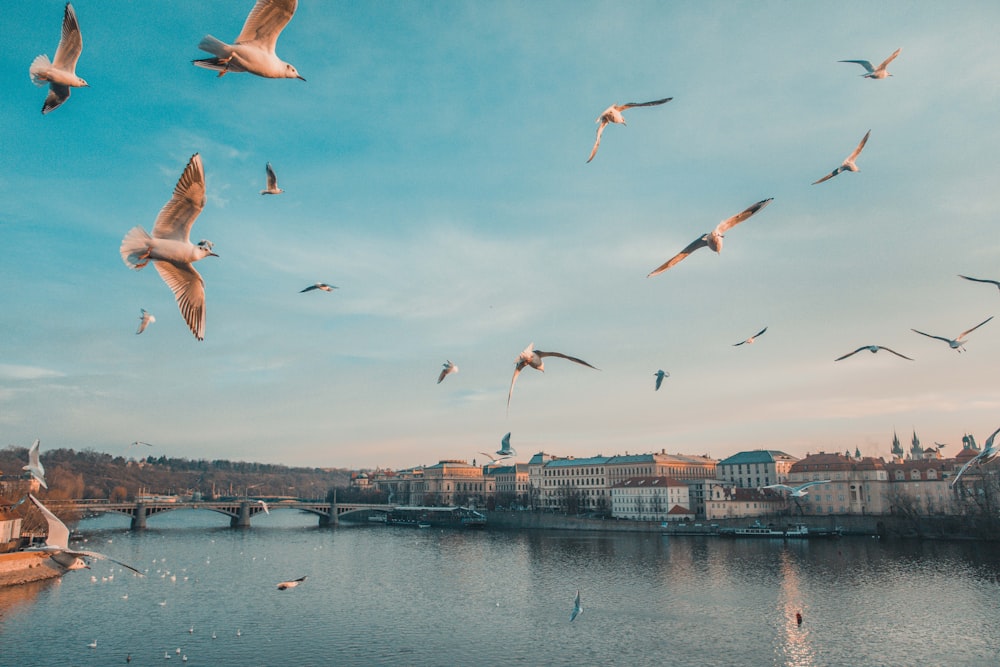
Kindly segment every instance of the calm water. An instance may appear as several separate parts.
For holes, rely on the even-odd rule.
[[[92,518],[78,525],[88,547],[149,570],[145,579],[103,562],[48,583],[0,590],[0,666],[124,664],[128,652],[134,665],[163,665],[165,651],[179,665],[792,665],[796,666],[871,665],[1000,665],[1000,555],[992,545],[881,542],[861,537],[808,543],[558,532],[467,532],[378,526],[334,529],[318,528],[314,517],[287,510],[256,517],[252,530],[230,530],[227,518],[207,512],[181,511],[152,517],[147,533],[129,533],[125,517]],[[305,575],[310,578],[297,588],[279,593],[275,583]],[[570,624],[573,597],[580,588],[585,612]],[[804,623],[797,627],[795,612],[803,613]]]

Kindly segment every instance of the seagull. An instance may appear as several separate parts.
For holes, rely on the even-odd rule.
[[[654,106],[661,105],[672,100],[672,97],[662,99],[643,103],[635,103],[631,102],[623,105],[613,105],[607,108],[595,121],[599,126],[597,130],[596,139],[587,162],[588,164],[594,157],[599,147],[602,135],[605,128],[609,123],[614,123],[627,125],[621,112],[629,108]]]
[[[283,189],[279,188],[277,184],[277,177],[269,161],[266,165],[266,188],[260,191],[261,196],[269,194],[275,195],[283,193]]]
[[[260,499],[256,500],[262,507],[265,512],[265,514],[269,515],[269,509],[267,504],[264,500]]]
[[[207,34],[198,45],[199,49],[210,53],[215,57],[192,61],[196,66],[219,71],[219,78],[228,72],[247,72],[266,78],[295,78],[305,80],[292,65],[281,60],[275,55],[275,47],[278,36],[290,21],[296,10],[298,0],[257,0],[234,44],[227,44]]]
[[[512,456],[495,456],[491,454],[484,452],[479,453],[491,460],[484,464],[483,465],[484,467],[489,466],[496,466],[502,461],[509,459]]]
[[[749,218],[770,203],[774,198],[768,198],[754,204],[740,213],[720,222],[713,231],[705,234],[691,243],[675,256],[648,274],[646,278],[655,276],[667,270],[684,259],[693,252],[703,247],[708,247],[719,254],[723,246],[723,238],[726,231]]]
[[[145,331],[149,324],[153,323],[157,320],[153,315],[144,309],[141,309],[140,323],[138,329],[136,333],[137,335],[142,333]]]
[[[88,647],[92,649],[96,649],[97,647],[97,640],[95,639],[92,643],[88,644]]]
[[[459,372],[458,366],[454,364],[449,360],[445,360],[447,361],[443,365],[443,369],[440,373],[437,382],[439,384],[450,374]]]
[[[40,547],[31,547],[25,551],[40,551],[49,553],[51,559],[68,570],[73,570],[87,567],[84,557],[111,561],[134,572],[140,576],[144,576],[139,570],[125,563],[96,552],[72,550],[68,549],[69,531],[65,524],[32,495],[28,494],[30,499],[42,513],[46,519],[48,527],[45,545]]]
[[[196,245],[190,242],[191,227],[202,210],[206,200],[205,175],[200,155],[196,152],[189,161],[176,185],[173,196],[161,210],[154,223],[151,236],[140,226],[133,227],[123,239],[120,249],[121,258],[130,269],[141,270],[151,260],[162,278],[174,293],[181,313],[197,340],[204,340],[206,315],[204,281],[192,264],[208,256],[218,256],[212,250],[214,244],[204,239]]]
[[[571,622],[581,613],[583,612],[583,608],[580,601],[580,593],[578,589],[575,599],[573,611],[572,610],[570,621]]]
[[[22,467],[22,470],[29,472],[32,477],[36,479],[43,488],[48,488],[44,478],[44,468],[39,457],[39,450],[40,440],[37,438],[29,449],[28,453],[29,461],[28,465]]]
[[[72,87],[88,87],[87,82],[76,75],[75,70],[77,62],[82,51],[82,39],[76,15],[72,6],[68,1],[65,7],[61,36],[55,55],[54,61],[50,62],[47,55],[40,55],[35,58],[29,69],[30,78],[35,85],[43,87],[47,81],[50,89],[42,109],[42,114],[46,114],[62,105],[69,98]]]
[[[150,447],[154,446],[150,444],[142,441],[135,441],[130,444],[130,448],[132,446],[144,446]]]
[[[950,339],[925,333],[915,329],[911,329],[912,331],[925,336],[943,341],[949,344],[950,348],[954,349],[960,352],[964,351],[965,336],[993,319],[991,315],[989,318],[969,329],[960,333],[955,339]]]
[[[508,457],[517,455],[516,453],[511,447],[510,443],[510,439],[511,433],[509,432],[503,436],[500,449],[495,453],[499,456]]]
[[[655,386],[655,390],[658,391],[661,386],[663,379],[670,376],[669,372],[663,371],[664,370],[659,370],[654,374],[656,378]]]
[[[874,79],[882,79],[893,75],[887,72],[886,67],[902,52],[900,47],[876,68],[873,67],[870,61],[864,60],[842,60],[837,62],[854,63],[861,65],[867,72],[861,76]]]
[[[514,385],[522,369],[526,366],[530,366],[544,373],[544,362],[541,360],[545,357],[560,357],[589,367],[598,370],[595,367],[583,360],[557,352],[547,352],[533,349],[533,343],[530,343],[520,354],[517,360],[510,387],[508,396],[507,407],[508,411]]]
[[[849,156],[835,169],[830,173],[813,182],[814,185],[828,180],[844,171],[856,172],[860,169],[856,166],[855,162],[865,145],[870,135],[871,129],[864,136],[859,144]]]
[[[750,337],[733,345],[734,346],[738,346],[746,344],[753,344],[757,338],[766,332],[767,328],[766,325],[762,330]]]
[[[828,483],[832,480],[815,480],[796,486],[791,486],[783,484],[776,484],[760,487],[764,489],[777,489],[787,491],[790,497],[802,497],[808,494],[808,488],[815,485]]]
[[[307,579],[307,576],[304,576],[297,579],[289,581],[282,582],[277,585],[277,590],[284,590],[296,587]]]
[[[318,282],[310,286],[309,286],[302,290],[300,290],[300,293],[303,293],[314,290],[322,290],[327,292],[331,292],[339,287],[331,285],[324,283]]]
[[[967,280],[972,281],[992,284],[996,286],[1000,289],[1000,281],[988,279],[984,279],[974,278],[967,276],[959,274],[959,277],[963,278]]]
[[[982,450],[977,455],[966,462],[956,475],[950,486],[954,487],[960,478],[972,464],[979,467],[986,463],[990,462],[1000,454],[1000,448],[994,447],[994,440],[998,433],[1000,433],[1000,427],[992,433],[986,441]]]
[[[878,345],[867,345],[858,348],[854,351],[837,358],[833,361],[839,361],[851,356],[863,350],[867,350],[874,354],[881,350],[885,350],[891,353],[908,360],[913,360],[913,359],[886,347]]]

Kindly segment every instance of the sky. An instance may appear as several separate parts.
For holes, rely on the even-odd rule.
[[[999,290],[958,276],[1000,279],[1000,41],[1000,5],[994,2],[362,2],[302,1],[276,49],[307,81],[216,73],[191,65],[204,34],[234,41],[253,2],[74,1],[84,43],[76,72],[90,83],[46,116],[40,113],[47,89],[32,86],[27,69],[37,54],[55,55],[64,3],[35,0],[10,3],[0,24],[0,145],[6,166],[0,179],[0,446],[89,449],[128,457],[133,440],[152,443],[151,455],[349,468],[403,468],[495,452],[505,432],[523,462],[536,452],[575,457],[661,451],[723,458],[748,449],[778,449],[798,457],[823,450],[889,457],[893,432],[956,455],[966,432],[981,442],[1000,424],[1000,318],[971,333],[964,354],[910,329],[950,338],[1000,311]],[[150,230],[192,154],[203,156],[208,202],[192,229],[192,240],[210,239],[217,254],[196,264],[206,283],[207,327],[203,343],[191,336],[171,292],[152,267],[130,271],[117,252],[123,235],[136,224]],[[726,234],[721,255],[704,248],[660,276],[645,275],[722,220],[769,196],[772,204]],[[544,373],[525,368],[505,409],[514,363],[527,344],[585,359],[600,370],[547,358]],[[608,105],[665,98],[667,105],[626,110],[627,126],[609,125],[590,164],[597,117]],[[870,129],[858,171],[810,185],[841,163]],[[901,46],[887,79],[870,81],[850,58],[880,62]],[[883,353],[833,359],[869,343],[888,346],[914,361]],[[262,197],[265,163],[272,162],[284,195]],[[134,333],[143,307],[158,318],[141,336]],[[317,281],[339,286],[334,292],[299,292]],[[436,384],[445,359],[461,370]],[[767,327],[754,345],[732,345]],[[654,392],[656,370],[671,373]]]

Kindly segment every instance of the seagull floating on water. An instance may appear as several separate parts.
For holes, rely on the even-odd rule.
[[[991,315],[989,318],[969,329],[960,333],[955,339],[949,339],[945,337],[928,334],[915,329],[911,329],[912,331],[930,338],[932,338],[943,341],[949,344],[949,346],[959,352],[964,352],[965,336],[993,319]]]
[[[284,590],[296,587],[307,579],[307,576],[304,576],[297,579],[289,581],[282,582],[277,585],[277,590]]]
[[[454,364],[449,360],[445,360],[447,361],[443,364],[443,368],[438,377],[437,382],[439,384],[450,374],[459,372],[458,366]]]
[[[757,333],[750,337],[733,345],[734,346],[738,346],[746,344],[753,344],[757,338],[766,332],[767,328],[766,326]]]
[[[1000,448],[994,446],[994,440],[998,433],[1000,433],[1000,428],[999,428],[991,434],[984,444],[984,448],[977,455],[966,462],[956,475],[950,486],[953,488],[960,478],[967,470],[970,466],[974,465],[980,467],[996,458],[1000,453]]]
[[[572,622],[579,614],[583,612],[583,608],[581,604],[580,597],[580,593],[578,589],[575,597],[574,606],[573,610],[571,614],[570,622]]]
[[[320,282],[316,283],[299,291],[302,293],[315,290],[320,290],[328,292],[331,292],[339,287]]]
[[[270,162],[266,163],[266,188],[260,191],[260,195],[269,195],[267,194],[275,195],[283,193],[285,191],[277,186],[277,178]]]
[[[774,484],[762,487],[764,489],[774,489],[787,491],[790,497],[802,497],[808,494],[809,487],[816,485],[830,483],[832,480],[815,480],[796,486],[791,486],[783,484]]]
[[[276,57],[275,48],[278,37],[294,15],[298,0],[258,0],[248,16],[239,35],[233,44],[227,44],[208,34],[199,43],[198,49],[211,53],[215,57],[192,61],[197,66],[218,71],[220,77],[229,72],[246,72],[267,78],[295,78],[305,80],[292,65]]]
[[[92,649],[96,649],[97,647],[97,640],[95,639],[92,643],[88,644],[88,647]]]
[[[46,114],[62,105],[69,98],[72,87],[88,87],[87,82],[75,74],[75,69],[82,50],[82,37],[75,12],[71,4],[66,2],[60,40],[55,55],[54,60],[50,62],[47,55],[40,55],[35,58],[29,69],[31,80],[37,86],[49,85],[49,91],[41,112]]]
[[[680,252],[666,262],[649,273],[646,278],[652,277],[664,272],[684,259],[693,252],[704,247],[708,247],[717,253],[721,252],[725,232],[749,218],[773,201],[773,197],[757,202],[740,213],[720,222],[713,231],[705,234],[691,243]]]
[[[44,467],[40,461],[39,452],[40,440],[36,439],[29,449],[28,454],[29,460],[28,465],[22,467],[22,470],[29,472],[32,477],[38,481],[43,488],[48,488],[44,478]]]
[[[202,210],[206,199],[205,175],[200,155],[196,152],[189,161],[176,185],[173,196],[161,210],[154,223],[151,236],[140,226],[133,227],[123,239],[120,249],[121,258],[130,269],[141,270],[151,260],[162,278],[174,293],[181,313],[197,340],[204,340],[206,317],[204,281],[192,264],[208,256],[216,256],[211,241],[203,240],[196,245],[190,242],[191,227]]]
[[[600,144],[602,135],[604,130],[609,123],[613,123],[627,125],[621,112],[629,108],[655,106],[663,104],[672,100],[672,97],[662,99],[643,103],[636,103],[632,102],[621,105],[613,105],[607,108],[596,120],[599,125],[597,130],[596,139],[587,162],[588,164],[595,156]]]
[[[530,343],[520,354],[517,360],[510,387],[508,396],[507,407],[508,411],[514,385],[522,369],[526,366],[530,366],[539,371],[544,372],[544,362],[541,360],[546,357],[556,357],[563,358],[588,367],[599,370],[587,362],[580,359],[557,352],[548,352],[533,349],[533,343]]]
[[[848,63],[853,63],[858,64],[865,68],[866,72],[862,77],[876,79],[883,79],[893,75],[887,72],[886,67],[902,52],[900,47],[876,68],[872,66],[871,62],[867,60],[842,60],[837,62]]]
[[[670,376],[669,372],[664,371],[661,369],[654,374],[656,378],[655,385],[655,390],[658,391],[661,386],[663,379]]]
[[[149,324],[153,323],[157,320],[153,315],[144,309],[141,309],[140,323],[138,329],[136,333],[137,335],[142,333],[145,331]]]
[[[1000,281],[989,279],[985,279],[975,278],[959,274],[958,275],[962,278],[971,281],[991,284],[995,285],[1000,290]]]
[[[885,350],[895,355],[908,360],[914,360],[887,347],[876,345],[867,345],[858,348],[854,351],[837,358],[833,361],[839,361],[847,358],[855,354],[864,350],[867,350],[874,354],[881,350]]]
[[[845,171],[858,172],[859,168],[856,166],[855,161],[858,157],[863,149],[870,135],[871,129],[864,136],[859,144],[849,156],[836,169],[811,184],[816,184],[821,183],[830,179]]]

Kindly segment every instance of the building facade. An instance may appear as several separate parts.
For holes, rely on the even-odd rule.
[[[870,457],[855,458],[842,454],[812,453],[793,464],[789,472],[789,485],[794,486],[817,480],[830,480],[830,483],[811,487],[807,495],[789,500],[791,511],[807,515],[866,514],[886,514],[889,510],[889,479],[883,459]]]
[[[717,466],[717,478],[728,481],[733,486],[759,488],[775,484],[787,484],[791,467],[799,459],[781,451],[775,450],[753,450],[741,452],[720,461]]]
[[[610,489],[611,513],[613,517],[627,519],[649,521],[679,521],[694,518],[694,514],[689,507],[688,485],[670,477],[633,477],[614,484]]]

